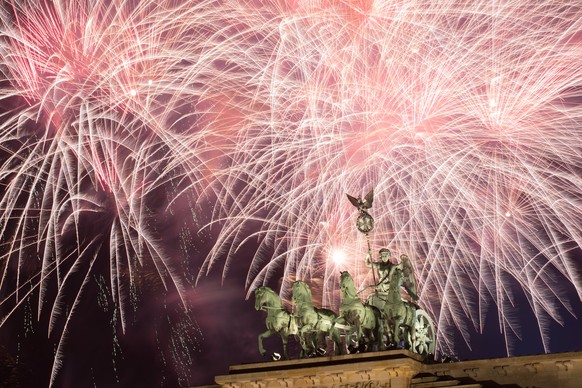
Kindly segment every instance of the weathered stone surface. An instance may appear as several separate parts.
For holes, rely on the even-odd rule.
[[[232,366],[228,375],[215,377],[218,387],[246,388],[297,387],[324,387],[369,388],[383,387],[396,388],[412,387],[416,388],[455,387],[473,388],[495,385],[509,385],[525,387],[554,388],[578,388],[582,379],[582,352],[576,352],[466,361],[438,364],[424,363],[421,356],[406,350],[394,350],[351,355],[323,357],[312,359],[282,361]]]

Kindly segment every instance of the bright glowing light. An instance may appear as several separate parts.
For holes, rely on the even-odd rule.
[[[346,257],[347,257],[346,253],[342,250],[337,248],[332,250],[330,256],[335,265],[343,265],[346,261]]]

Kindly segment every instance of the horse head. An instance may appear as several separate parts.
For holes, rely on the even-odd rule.
[[[351,279],[351,276],[348,271],[341,271],[340,274],[340,282],[344,283],[342,282],[349,280],[347,279]]]
[[[312,304],[312,294],[310,288],[308,284],[302,281],[295,281],[292,286],[293,302],[296,304]]]
[[[352,298],[357,297],[357,293],[355,287],[353,279],[350,274],[346,271],[342,271],[340,277],[340,289],[343,297],[345,298],[347,297]]]
[[[277,299],[280,305],[280,299],[276,293],[270,288],[265,286],[260,286],[255,291],[255,309],[258,310],[264,309],[264,307],[272,307],[277,305]]]
[[[401,265],[398,265],[394,266],[391,272],[390,281],[392,282],[393,280],[397,281],[402,277],[403,273],[402,268],[399,266]]]

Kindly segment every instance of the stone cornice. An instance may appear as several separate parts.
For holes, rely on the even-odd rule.
[[[237,388],[306,387],[356,387],[364,388],[387,387],[408,387],[423,388],[444,386],[475,387],[486,386],[491,383],[554,388],[559,387],[578,387],[582,377],[582,352],[575,352],[477,360],[448,363],[431,364],[425,363],[420,355],[404,350],[394,350],[351,355],[322,357],[309,359],[281,361],[231,366],[228,375],[216,377],[216,382],[219,386]]]

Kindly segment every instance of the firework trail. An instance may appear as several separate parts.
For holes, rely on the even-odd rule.
[[[1,164],[0,228],[2,236],[2,274],[0,286],[2,298],[2,326],[17,311],[36,301],[36,318],[49,315],[48,332],[58,338],[51,380],[53,384],[66,351],[65,340],[75,313],[88,298],[89,288],[99,288],[101,297],[99,305],[111,312],[113,328],[119,324],[124,333],[134,319],[140,294],[155,289],[162,293],[183,295],[189,283],[187,272],[192,226],[198,222],[194,209],[203,196],[193,188],[203,187],[216,156],[213,147],[220,143],[220,130],[213,131],[214,146],[199,144],[203,127],[198,133],[190,130],[196,120],[193,107],[200,103],[196,98],[211,75],[194,63],[205,54],[199,42],[189,43],[190,31],[198,26],[194,23],[175,23],[169,12],[182,12],[189,22],[191,10],[158,2],[134,4],[110,2],[68,2],[33,1],[13,3],[3,10],[0,54],[3,77],[2,89]],[[165,233],[180,224],[176,218],[188,218],[178,213],[192,214],[174,236]],[[189,322],[187,301],[183,298],[184,322]],[[181,251],[168,248],[178,238]],[[104,272],[108,282],[95,281]],[[189,54],[185,59],[182,50]]]
[[[369,269],[364,265],[365,239],[356,232],[354,211],[344,194],[361,195],[375,188],[373,247],[385,246],[412,257],[420,286],[420,303],[437,320],[439,348],[443,352],[455,351],[455,331],[470,345],[470,332],[482,332],[489,311],[496,310],[508,354],[513,354],[515,341],[522,338],[520,319],[514,303],[521,297],[534,314],[545,352],[550,351],[549,324],[575,312],[582,292],[581,261],[582,151],[580,142],[582,61],[580,7],[574,2],[408,2],[368,1],[278,3],[261,17],[253,16],[253,35],[270,55],[244,65],[247,72],[258,74],[250,81],[261,109],[255,112],[254,125],[243,125],[230,169],[219,178],[224,188],[220,197],[222,231],[207,264],[209,268],[221,257],[258,244],[248,276],[250,290],[284,269],[283,293],[288,292],[291,278],[323,279],[324,305],[338,307],[338,269],[347,269],[358,277],[362,287],[370,284]],[[341,265],[330,257],[344,254]]]
[[[184,299],[191,282],[189,256],[202,236],[218,235],[198,277],[227,258],[223,273],[249,247],[256,247],[248,277],[249,291],[284,269],[284,278],[323,279],[323,302],[329,307],[337,306],[337,268],[349,269],[363,288],[371,277],[362,257],[368,248],[354,226],[354,213],[344,194],[360,195],[375,188],[373,247],[387,246],[412,258],[417,273],[421,305],[437,320],[440,350],[454,347],[447,333],[458,330],[470,343],[468,326],[481,331],[488,311],[495,308],[511,354],[513,337],[520,338],[520,326],[511,304],[524,294],[537,320],[545,351],[550,351],[547,325],[574,311],[568,290],[582,294],[580,274],[581,166],[578,122],[582,119],[581,10],[575,2],[375,1],[85,1],[74,2],[16,1],[3,10],[0,52],[2,114],[1,137],[2,323],[35,294],[38,299],[36,317],[49,313],[51,329],[64,317],[67,323],[99,269],[108,281],[99,283],[118,314],[121,327],[126,331],[138,290],[153,282],[162,290],[176,290]],[[59,345],[52,379],[64,354]],[[63,291],[71,286],[75,289],[73,301]],[[328,258],[345,255],[343,264]],[[178,240],[179,254],[171,249]]]

